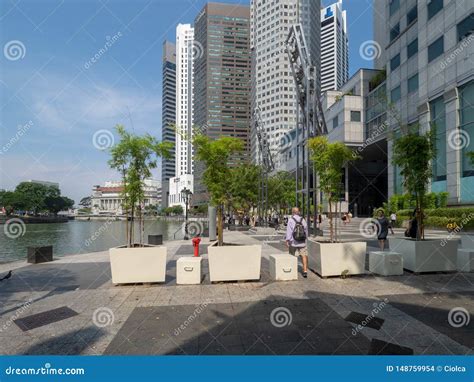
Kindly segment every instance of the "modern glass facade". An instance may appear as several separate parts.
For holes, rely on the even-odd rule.
[[[195,57],[194,66],[194,102],[193,117],[194,125],[209,137],[216,139],[222,136],[228,136],[240,139],[244,142],[244,156],[248,157],[250,146],[249,138],[250,130],[250,86],[251,64],[249,40],[250,36],[250,10],[248,6],[244,6],[232,4],[208,3],[196,18],[194,28],[194,38],[197,44],[202,47],[203,54]],[[201,204],[207,201],[205,190],[200,181],[202,170],[201,166],[196,162],[195,169],[195,194],[192,201],[196,204]]]

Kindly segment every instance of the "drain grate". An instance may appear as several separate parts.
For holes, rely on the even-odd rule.
[[[391,343],[376,339],[372,339],[368,355],[413,355],[414,353],[413,349],[411,348],[400,346],[396,344]]]
[[[364,326],[365,327],[369,327],[373,329],[380,330],[385,320],[380,318],[371,316],[370,314],[368,315],[357,312],[352,312],[344,319],[347,321],[351,322],[355,324]]]
[[[74,291],[80,288],[80,286],[78,285],[67,285],[63,286],[55,287],[54,292],[61,292]]]
[[[14,321],[15,323],[21,330],[26,331],[50,324],[56,322],[78,315],[78,313],[71,309],[65,306],[40,313],[31,315],[23,318],[18,319]]]

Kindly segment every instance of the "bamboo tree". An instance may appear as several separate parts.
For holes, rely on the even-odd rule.
[[[130,210],[130,224],[126,226],[127,234],[127,247],[134,247],[134,229],[135,219],[138,209],[139,229],[139,246],[143,245],[144,237],[144,216],[142,212],[142,207],[144,200],[144,181],[152,175],[151,170],[157,167],[157,157],[162,156],[169,157],[169,152],[173,145],[168,142],[159,142],[154,138],[148,134],[140,136],[127,132],[123,126],[117,125],[115,129],[120,137],[120,141],[110,149],[111,154],[111,158],[108,162],[110,167],[117,170],[121,173],[122,177],[123,191],[122,189],[123,205],[127,212],[127,222]]]
[[[341,142],[329,143],[327,136],[320,136],[309,139],[308,143],[310,151],[311,159],[318,175],[320,187],[328,202],[329,210],[330,242],[337,240],[334,230],[332,211],[332,204],[335,202],[337,214],[337,202],[342,190],[342,173],[343,167],[347,165],[352,161],[359,158],[351,149],[346,146]]]
[[[202,162],[205,168],[202,176],[202,180],[210,195],[210,202],[217,207],[218,229],[218,245],[223,245],[223,214],[225,207],[231,205],[232,199],[232,187],[233,183],[230,162],[235,155],[243,150],[243,142],[236,138],[228,137],[224,137],[214,140],[203,134],[195,133],[192,140],[195,150],[195,156],[196,160]]]

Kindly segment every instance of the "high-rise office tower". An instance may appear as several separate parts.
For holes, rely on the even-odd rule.
[[[233,4],[211,3],[206,4],[195,20],[194,29],[194,38],[197,49],[194,58],[194,124],[204,132],[208,137],[215,139],[221,136],[228,136],[242,139],[247,153],[249,149],[250,117],[250,49],[249,45],[250,27],[250,11],[248,6]],[[196,163],[193,204],[205,203],[207,199],[205,189],[201,183],[202,168]]]
[[[161,181],[165,182],[175,175],[175,153],[174,149],[175,139],[175,131],[173,127],[175,123],[176,101],[176,57],[175,44],[164,40],[162,52],[162,141],[164,141],[173,143],[172,158],[163,158],[162,162]]]
[[[176,31],[176,129],[176,168],[175,173],[177,178],[181,175],[189,174],[193,174],[193,169],[192,146],[190,140],[192,136],[193,125],[193,56],[201,50],[194,45],[194,30],[190,24],[178,24]]]
[[[348,49],[348,41],[346,21],[346,11],[342,9],[342,0],[339,1],[326,7],[321,10],[321,92],[329,90],[339,90],[347,81],[349,76]]]
[[[285,43],[291,27],[297,23],[301,24],[303,29],[310,56],[313,64],[319,72],[320,60],[320,0],[289,0],[273,1],[251,0],[251,38],[252,60],[252,109],[258,107],[261,111],[262,120],[277,167],[279,166],[278,157],[282,139],[288,132],[296,127],[297,119],[297,105],[295,94],[294,81],[288,59]],[[258,144],[254,130],[252,131],[251,152],[254,161],[258,162]]]
[[[448,205],[465,205],[474,203],[474,167],[467,153],[474,151],[474,74],[472,62],[474,55],[474,5],[473,1],[413,0],[384,0],[374,9],[375,31],[375,39],[382,50],[375,58],[376,67],[386,68],[386,96],[393,106],[388,119],[388,124],[395,137],[402,135],[400,124],[408,125],[418,129],[421,134],[431,130],[436,133],[436,158],[432,161],[433,173],[429,187],[431,192],[449,192]],[[399,169],[392,164],[393,140],[388,141],[388,195],[404,193],[403,180]]]

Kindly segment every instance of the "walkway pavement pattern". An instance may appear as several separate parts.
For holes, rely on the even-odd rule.
[[[268,275],[268,255],[286,251],[277,237],[259,237],[240,232],[225,232],[225,241],[263,245],[262,277],[259,282],[210,284],[207,273],[207,256],[203,254],[205,279],[202,285],[175,285],[175,262],[180,256],[193,254],[190,243],[183,241],[168,242],[168,267],[166,284],[160,285],[140,285],[114,286],[111,282],[108,252],[66,256],[47,264],[31,265],[21,262],[0,265],[0,276],[13,269],[13,277],[0,283],[0,354],[449,354],[474,354],[474,273],[429,274],[417,275],[406,272],[403,276],[383,277],[371,274],[342,278],[322,279],[311,272],[307,278],[289,282],[273,282]],[[343,227],[343,238],[360,238],[359,221],[355,219],[350,225]],[[369,249],[376,245],[375,241],[369,240]],[[432,231],[431,235],[444,234]]]

